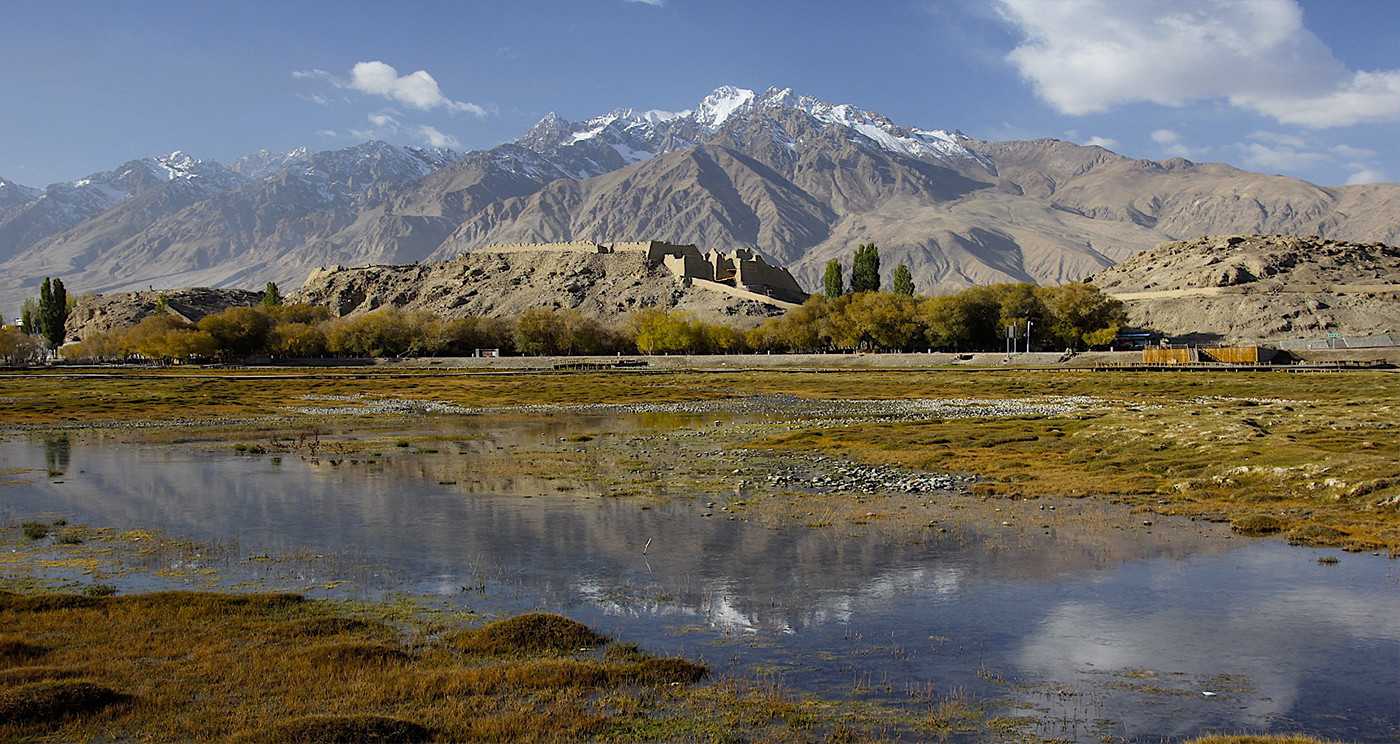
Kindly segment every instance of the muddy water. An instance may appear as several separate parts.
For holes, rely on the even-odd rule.
[[[993,702],[996,714],[1034,716],[1033,733],[1082,741],[1108,736],[1147,741],[1217,730],[1294,730],[1357,741],[1400,741],[1400,563],[1377,557],[1293,548],[1276,541],[1232,540],[1160,527],[1105,541],[1076,539],[1052,530],[1021,533],[1009,541],[1000,523],[955,525],[945,532],[778,527],[700,515],[704,494],[662,501],[603,498],[604,488],[581,478],[561,494],[557,481],[533,478],[527,461],[516,475],[472,477],[472,461],[511,439],[554,438],[557,421],[474,431],[440,453],[394,452],[374,465],[202,452],[183,447],[106,444],[97,439],[12,437],[0,442],[0,468],[25,468],[23,475],[0,478],[0,519],[13,521],[42,515],[95,525],[148,529],[225,546],[214,566],[222,586],[262,577],[267,587],[376,598],[408,593],[486,614],[540,608],[562,612],[651,649],[702,658],[725,672],[773,674],[789,687],[830,695],[853,695],[916,705],[960,690]],[[111,579],[124,589],[183,585],[180,572],[146,572]],[[269,574],[264,556],[301,556]],[[1323,554],[1341,558],[1336,566],[1317,563]]]

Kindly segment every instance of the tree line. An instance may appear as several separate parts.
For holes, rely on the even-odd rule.
[[[511,320],[481,317],[443,318],[428,312],[387,307],[355,316],[334,319],[326,307],[283,303],[276,285],[269,283],[259,306],[230,308],[190,323],[170,313],[157,313],[128,328],[99,333],[62,349],[69,360],[116,361],[134,358],[169,361],[197,359],[231,361],[253,358],[292,359],[347,357],[463,356],[486,348],[505,354],[538,355],[781,353],[872,351],[996,351],[1005,348],[1009,327],[1019,349],[1027,347],[1041,349],[1082,349],[1110,344],[1127,318],[1122,304],[1084,282],[1051,287],[1012,283],[973,287],[952,295],[917,297],[910,272],[903,263],[893,272],[892,291],[881,291],[878,247],[869,243],[858,246],[853,257],[850,286],[844,286],[840,262],[828,263],[821,292],[787,313],[748,329],[704,321],[682,311],[644,309],[611,326],[572,309],[530,308]],[[60,282],[34,310],[40,317],[63,292]]]

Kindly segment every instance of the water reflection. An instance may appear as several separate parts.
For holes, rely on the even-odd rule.
[[[1094,720],[1115,719],[1111,734],[1135,737],[1190,734],[1204,729],[1287,728],[1296,723],[1318,733],[1362,741],[1390,741],[1400,736],[1400,605],[1395,562],[1348,554],[1338,566],[1318,566],[1313,553],[1266,541],[1216,541],[1163,531],[1074,535],[959,529],[913,537],[873,527],[853,534],[802,528],[770,529],[744,522],[701,518],[684,498],[644,509],[634,501],[607,498],[585,477],[564,494],[553,479],[495,473],[482,458],[499,457],[510,438],[497,430],[464,432],[460,442],[438,455],[397,454],[374,465],[196,454],[179,448],[112,446],[62,438],[0,441],[0,462],[35,469],[28,483],[0,488],[0,518],[47,513],[97,525],[163,529],[174,535],[236,544],[241,555],[326,553],[384,569],[357,572],[351,590],[371,597],[398,591],[438,594],[479,612],[555,609],[660,651],[685,653],[734,670],[757,664],[778,668],[788,685],[843,695],[861,680],[883,680],[874,693],[895,698],[926,683],[1004,696],[996,677],[1049,689],[1094,690],[1080,695],[1047,694],[1034,700],[1047,714],[1046,734],[1089,740],[1103,734]],[[509,433],[525,439],[553,436],[552,424],[526,421]]]

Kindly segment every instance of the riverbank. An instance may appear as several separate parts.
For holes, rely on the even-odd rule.
[[[289,448],[257,437],[276,429],[290,439],[327,421],[384,422],[450,416],[521,417],[595,413],[724,416],[738,424],[673,432],[714,445],[675,460],[716,471],[695,476],[713,485],[724,473],[713,452],[731,450],[819,453],[856,463],[967,478],[973,492],[996,498],[1091,497],[1128,504],[1144,512],[1227,521],[1245,535],[1280,535],[1297,543],[1400,554],[1400,474],[1392,454],[1400,449],[1400,377],[1379,371],[1318,375],[1094,372],[1027,370],[990,374],[937,370],[485,374],[424,371],[395,372],[330,370],[120,372],[95,378],[52,373],[0,378],[0,425],[14,430],[139,429],[154,437],[175,426],[183,429],[232,428],[228,436],[271,450]],[[616,462],[659,463],[642,442],[612,439],[590,444],[553,442],[553,451],[503,463],[501,467],[556,467],[565,473],[581,455]],[[795,484],[777,479],[771,485],[778,493]]]

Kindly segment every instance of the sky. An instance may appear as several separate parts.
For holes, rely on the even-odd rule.
[[[1400,1],[1376,0],[561,0],[352,2],[348,0],[190,2],[186,0],[6,0],[0,47],[0,175],[31,187],[80,177],[143,156],[178,150],[226,163],[257,149],[335,149],[369,139],[476,150],[512,140],[550,110],[576,120],[620,107],[687,110],[720,84],[761,89],[774,86],[883,113],[901,125],[957,130],[988,140],[1053,137],[1152,159],[1182,157],[1295,176],[1325,185],[1400,181]]]

